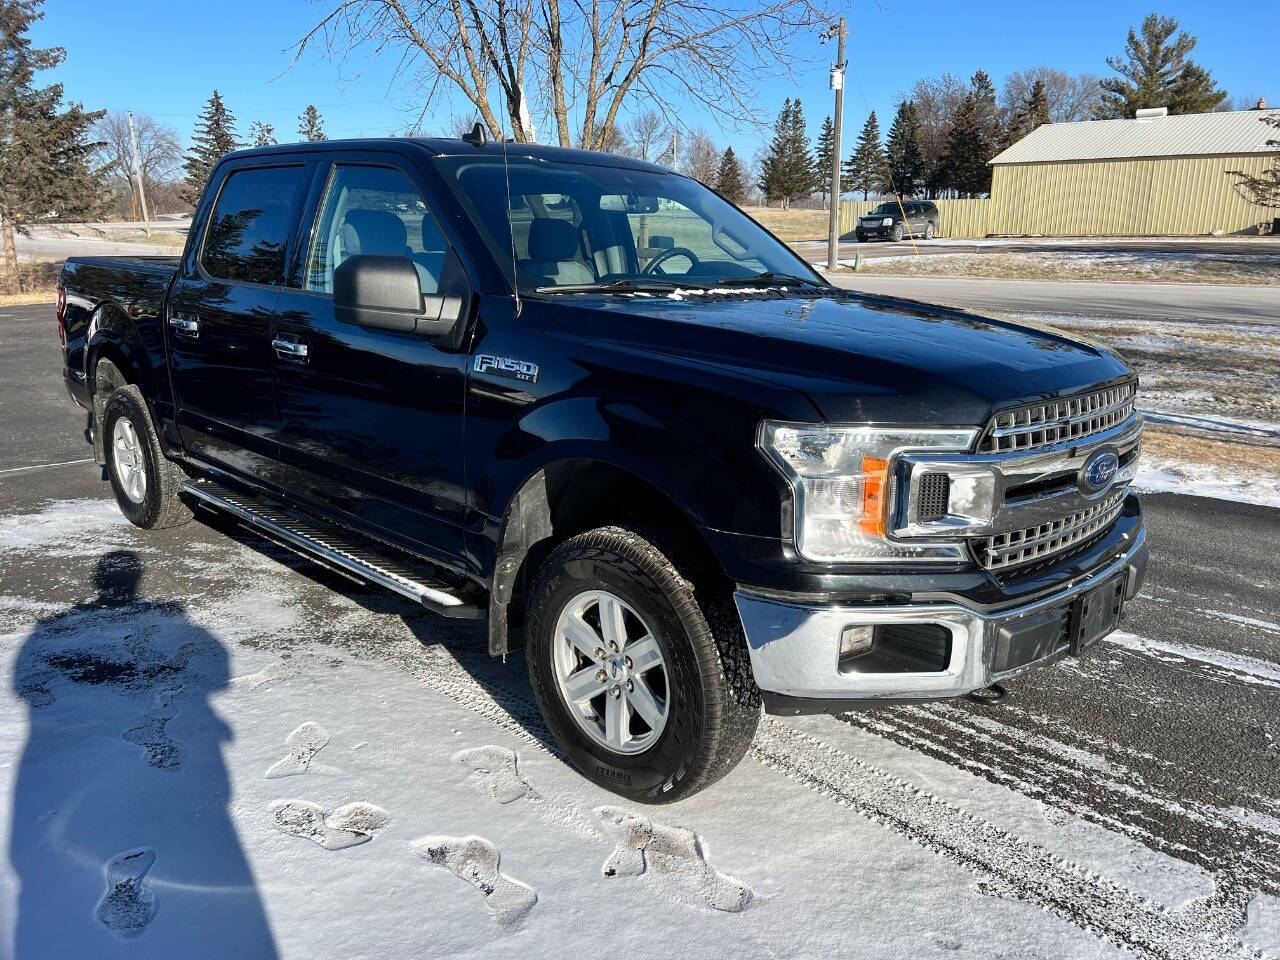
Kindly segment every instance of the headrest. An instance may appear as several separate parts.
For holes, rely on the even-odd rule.
[[[402,256],[406,254],[407,244],[407,234],[405,226],[400,217],[386,210],[353,209],[346,212],[342,233],[343,244],[347,255],[367,254],[390,256]]]
[[[576,259],[579,250],[577,230],[571,222],[562,219],[539,217],[531,221],[528,243],[529,259],[536,261],[568,261]]]

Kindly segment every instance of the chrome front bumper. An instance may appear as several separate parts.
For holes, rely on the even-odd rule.
[[[1022,625],[1061,610],[1089,591],[1119,577],[1124,577],[1124,598],[1131,599],[1142,583],[1147,553],[1145,526],[1140,526],[1106,566],[1030,603],[990,612],[959,603],[886,606],[826,606],[797,603],[758,594],[741,587],[734,596],[747,640],[754,676],[770,713],[834,712],[873,705],[923,701],[961,696],[1031,669],[1047,665],[1070,653],[1068,641],[1058,642],[1032,660],[1009,665],[1009,638]],[[950,657],[945,671],[868,673],[840,669],[839,640],[845,627],[882,624],[937,625],[950,632]]]

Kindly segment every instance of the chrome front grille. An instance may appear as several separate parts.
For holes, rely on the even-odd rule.
[[[1084,542],[1110,525],[1120,513],[1127,491],[1127,487],[1114,491],[1095,504],[1060,518],[1033,526],[992,536],[976,538],[971,542],[975,558],[980,565],[990,571],[999,571],[1058,555]]]
[[[983,433],[979,446],[980,453],[1024,452],[1061,443],[1083,440],[1110,429],[1126,420],[1133,414],[1137,382],[1131,380],[1122,384],[1053,401],[1030,404],[997,413]]]

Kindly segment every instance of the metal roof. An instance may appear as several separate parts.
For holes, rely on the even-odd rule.
[[[993,158],[991,164],[1007,164],[1154,157],[1280,152],[1280,147],[1266,145],[1266,141],[1280,139],[1280,130],[1260,121],[1264,116],[1280,116],[1280,109],[1178,115],[1143,119],[1121,119],[1050,124],[1043,125]]]

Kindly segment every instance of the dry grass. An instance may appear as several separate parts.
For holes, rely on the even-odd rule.
[[[46,288],[35,289],[14,294],[0,293],[0,307],[4,307],[48,303],[52,303],[55,299],[55,288],[51,286]]]
[[[1143,457],[1216,467],[1230,473],[1280,476],[1280,448],[1242,444],[1211,438],[1204,435],[1167,427],[1148,424],[1143,434]]]
[[[1003,279],[1254,284],[1274,284],[1280,282],[1280,248],[1278,244],[1276,251],[1247,255],[1226,255],[1173,252],[1098,253],[1068,251],[1033,253],[934,254],[917,258],[910,256],[871,259],[864,262],[860,272],[876,275],[946,276]]]
[[[785,242],[823,240],[827,238],[829,223],[829,212],[824,210],[786,210],[754,207],[744,210],[754,219]]]
[[[62,266],[61,262],[19,262],[17,270],[16,289],[5,290],[5,283],[0,280],[0,306],[26,305],[36,303],[52,302],[55,298],[55,285]]]
[[[174,247],[180,252],[186,241],[186,234],[170,231],[153,231],[149,238],[142,230],[130,231],[101,231],[102,238],[118,242],[135,243]]]

